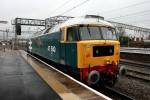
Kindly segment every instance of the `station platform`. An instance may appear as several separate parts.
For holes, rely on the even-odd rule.
[[[73,78],[69,78],[65,76],[61,73],[59,73],[46,65],[42,63],[30,56],[24,51],[20,50],[18,51],[6,50],[5,52],[1,51],[0,52],[0,100],[111,100],[110,98],[96,91],[93,92],[88,86],[82,85],[84,83],[79,84],[75,82]]]
[[[125,59],[120,59],[121,62],[130,63],[134,64],[135,63],[139,65],[148,66],[150,66],[150,63],[145,63],[137,61]]]
[[[150,48],[142,48],[128,47],[121,47],[120,50],[121,53],[128,53],[137,54],[141,54],[150,55]]]
[[[150,55],[150,48],[141,48],[127,47],[121,47],[120,52],[120,58],[123,59],[134,61],[136,61],[140,63],[150,63],[150,59],[149,61]]]
[[[10,51],[6,50],[5,52],[1,51],[0,52],[0,100],[61,100],[62,98],[49,86],[46,83],[35,71],[18,53],[17,51]]]

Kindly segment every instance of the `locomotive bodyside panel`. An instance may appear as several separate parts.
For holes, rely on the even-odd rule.
[[[47,37],[48,42],[47,43],[49,44],[46,45],[47,49],[46,47],[47,51],[47,52],[45,56],[46,56],[46,58],[51,60],[57,63],[61,62],[60,61],[60,51],[61,53],[60,46],[60,34],[62,33],[59,32],[55,32],[57,33],[48,34]]]
[[[38,37],[33,38],[31,39],[32,43],[32,50],[31,52],[41,56],[47,59],[49,59],[57,63],[59,63],[60,59],[60,42],[59,40],[60,36],[60,32],[57,32],[55,33],[42,35]]]
[[[66,55],[65,59],[66,57],[65,61],[66,59],[66,64],[73,67],[77,67],[77,44],[75,43],[66,43],[66,49],[65,47]]]

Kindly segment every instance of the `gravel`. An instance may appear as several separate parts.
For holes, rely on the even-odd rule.
[[[126,95],[130,96],[134,99],[139,100],[150,100],[150,82],[145,82],[141,80],[136,79],[123,76],[124,77],[119,77],[119,79],[117,83],[115,84],[114,89],[115,89],[121,92],[121,93],[125,93]]]

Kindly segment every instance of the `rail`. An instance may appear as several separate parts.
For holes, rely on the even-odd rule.
[[[141,63],[136,61],[132,61],[128,60],[120,59],[120,64],[130,65],[134,65],[134,66],[142,68],[146,68],[150,69],[150,64],[148,63]]]
[[[110,97],[115,100],[133,100],[133,98],[125,94],[120,92],[121,91],[118,91],[112,87],[104,86],[99,88],[95,87],[94,88],[94,89]]]
[[[148,73],[141,72],[129,69],[127,69],[127,71],[126,76],[129,77],[135,78],[141,80],[145,81],[146,82],[150,82],[150,74]]]
[[[126,60],[128,61],[124,60],[121,60],[120,65],[134,66],[136,68],[126,68],[126,76],[129,77],[135,78],[148,82],[150,81],[150,73],[146,71],[147,69],[148,71],[150,69],[150,65],[145,63],[141,63],[130,61]],[[141,71],[140,68],[145,69],[145,70],[145,71]]]

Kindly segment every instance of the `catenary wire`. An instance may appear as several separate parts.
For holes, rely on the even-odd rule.
[[[60,15],[64,15],[66,13],[71,11],[76,8],[77,8],[82,5],[88,2],[89,1],[91,0],[86,0],[84,1],[79,4],[78,4],[75,6],[67,10],[60,14]]]
[[[67,4],[71,2],[73,0],[68,0],[62,4],[52,11],[51,13],[53,13],[65,6]]]
[[[145,23],[149,23],[150,21],[150,19],[145,19],[147,20],[141,20],[131,21],[129,22],[136,23],[142,23],[140,22]]]
[[[123,7],[111,10],[107,11],[101,12],[101,14],[111,12],[123,9],[125,9],[136,6],[141,5],[146,3],[150,3],[150,1],[148,0],[146,1],[145,1],[133,4]]]
[[[150,12],[150,10],[146,10],[144,11],[143,11],[132,13],[125,15],[116,17],[108,18],[109,20],[112,19],[116,19],[129,16],[134,16],[138,14],[147,13],[147,14],[143,14],[145,15],[150,14],[148,13],[146,12]]]

